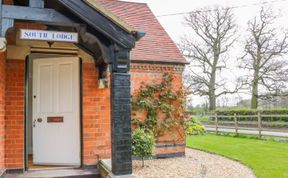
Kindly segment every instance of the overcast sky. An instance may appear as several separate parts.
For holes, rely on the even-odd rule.
[[[281,21],[284,22],[283,25],[288,26],[288,0],[165,0],[167,1],[159,0],[126,0],[124,1],[140,2],[147,3],[162,25],[169,34],[173,39],[174,41],[178,41],[180,36],[184,33],[187,33],[187,29],[185,29],[183,23],[183,19],[184,15],[176,15],[160,16],[163,15],[179,13],[194,11],[200,8],[209,6],[213,8],[213,6],[232,7],[238,7],[234,9],[235,15],[236,20],[239,25],[241,29],[245,30],[246,28],[247,21],[255,16],[262,4],[268,5],[273,7],[277,14],[281,15]]]
[[[288,0],[165,0],[167,1],[159,0],[126,0],[124,1],[140,2],[147,3],[162,25],[168,33],[175,43],[178,43],[181,36],[185,34],[189,34],[189,28],[185,27],[183,23],[183,19],[185,15],[180,13],[190,12],[197,10],[208,7],[212,8],[216,6],[225,7],[232,7],[235,15],[235,20],[239,27],[239,31],[242,36],[240,38],[244,39],[247,26],[247,21],[251,19],[258,14],[261,6],[265,5],[273,8],[274,12],[279,16],[278,23],[277,25],[281,28],[288,28]],[[236,63],[236,58],[240,56],[242,51],[236,48],[231,51],[230,58],[233,58],[232,63]],[[235,104],[236,98],[247,98],[250,96],[246,94],[242,94],[238,95],[231,96],[233,102],[228,104]],[[197,97],[193,97],[193,105],[199,104],[204,102],[204,100]],[[236,72],[225,74],[227,76],[234,76],[228,80],[232,80],[237,77],[237,69]],[[177,15],[171,15],[173,14],[179,14]]]

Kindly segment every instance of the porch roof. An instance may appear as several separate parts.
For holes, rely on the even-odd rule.
[[[84,0],[84,1],[96,10],[105,16],[118,25],[129,33],[134,33],[136,30],[125,21],[111,12],[106,8],[105,7],[95,0]]]
[[[15,0],[23,6],[16,7],[6,5],[2,10],[2,18],[5,18],[2,24],[2,32],[7,29],[14,23],[10,19],[21,20],[26,20],[40,22],[49,25],[53,29],[65,30],[67,26],[71,25],[79,32],[80,36],[80,44],[87,50],[93,53],[99,53],[99,51],[94,51],[96,42],[104,44],[104,52],[106,55],[106,63],[110,63],[113,56],[110,56],[112,43],[116,43],[126,49],[132,49],[130,59],[137,62],[154,62],[177,63],[183,64],[187,63],[177,47],[146,4],[113,0],[85,0],[81,1],[69,0],[19,0]],[[31,1],[38,2],[45,1],[45,7],[22,7]],[[144,34],[137,30],[145,32],[146,34],[140,41],[136,42]],[[76,29],[74,24],[78,25]],[[6,25],[3,29],[3,24]],[[90,38],[93,36],[97,38]]]

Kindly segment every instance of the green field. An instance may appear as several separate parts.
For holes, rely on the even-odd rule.
[[[198,136],[188,136],[186,141],[187,147],[198,149],[209,152],[214,153],[225,156],[232,159],[237,160],[249,167],[253,170],[257,177],[262,178],[288,178],[288,143],[284,143],[272,141],[267,141],[252,139],[222,136],[208,135]]]

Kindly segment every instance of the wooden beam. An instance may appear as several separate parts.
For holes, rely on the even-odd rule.
[[[114,23],[106,17],[98,12],[90,6],[84,2],[83,1],[69,0],[58,0],[63,6],[67,8],[75,14],[92,27],[106,36],[110,39],[124,48],[130,49],[134,47],[135,45],[135,39],[132,35],[128,33],[116,24]]]
[[[108,37],[111,40],[118,44],[124,48],[130,49],[135,46],[135,38],[109,19],[98,12],[83,1],[67,0],[58,0],[62,5],[70,10],[86,23],[96,30]],[[16,6],[10,5],[2,5],[2,8],[0,7],[2,18],[9,19],[21,20],[34,21],[50,25],[71,26],[75,27],[79,25],[64,15],[60,13],[53,9],[42,8],[36,7]],[[30,1],[33,5],[33,6],[37,6],[36,1],[39,3],[38,0],[35,0],[35,4]]]
[[[34,21],[43,23],[48,24],[58,25],[65,26],[75,26],[80,25],[75,23],[71,20],[65,16],[53,9],[40,8],[36,8],[21,6],[6,5],[2,5],[2,18],[20,20]]]
[[[29,0],[29,6],[32,7],[40,8],[44,8],[44,0]]]
[[[0,0],[0,34],[1,32],[0,37],[3,37],[6,35],[3,36],[2,31],[2,8],[3,4],[2,6],[2,0]]]
[[[88,52],[91,53],[97,56],[101,55],[103,59],[103,61],[107,64],[112,63],[113,59],[114,56],[112,55],[114,52],[112,48],[112,47],[104,45],[106,44],[102,42],[96,37],[96,36],[90,33],[85,31],[84,33],[79,32],[79,40],[80,44],[79,46],[86,51],[90,51]],[[99,49],[100,51],[98,51]],[[100,54],[98,53],[100,52]]]
[[[1,25],[1,35],[0,35],[1,37],[5,37],[6,33],[8,29],[13,27],[14,25],[14,19],[8,19],[2,18]]]

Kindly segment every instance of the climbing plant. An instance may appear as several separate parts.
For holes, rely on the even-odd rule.
[[[165,73],[162,78],[162,81],[145,82],[141,83],[140,88],[133,94],[132,99],[132,108],[133,112],[132,119],[132,123],[137,127],[145,130],[154,134],[155,137],[161,136],[165,131],[174,128],[180,132],[183,127],[186,116],[184,113],[185,93],[182,87],[178,87],[175,84],[175,79],[171,73]]]

